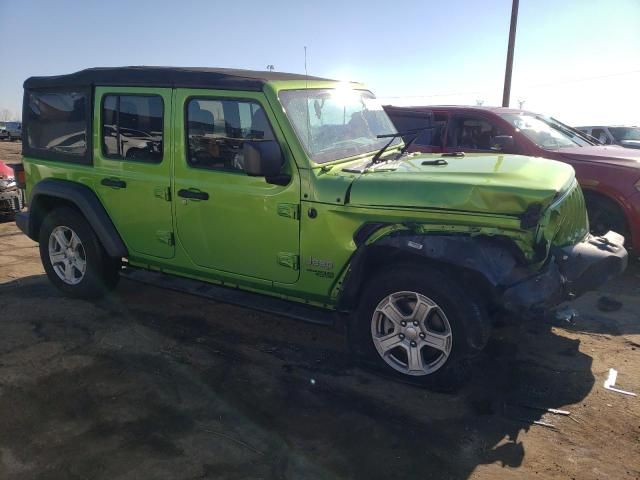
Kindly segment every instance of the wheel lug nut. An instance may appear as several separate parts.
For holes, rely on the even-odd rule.
[[[418,344],[414,341],[411,341],[410,343],[411,347],[416,347],[417,345]]]
[[[406,321],[401,321],[401,325],[402,327],[406,327],[407,323]]]
[[[405,335],[401,333],[400,332],[399,337],[402,341],[405,337]]]
[[[420,338],[423,339],[425,338],[425,335],[422,331],[419,335]]]
[[[414,321],[413,324],[414,326],[418,326],[419,324],[419,322],[418,321]]]

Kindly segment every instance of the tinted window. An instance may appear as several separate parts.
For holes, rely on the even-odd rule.
[[[25,135],[26,151],[35,150],[39,152],[31,152],[37,155],[42,151],[47,156],[58,159],[77,159],[88,158],[87,138],[89,113],[89,92],[77,91],[27,91],[25,95]]]
[[[199,99],[191,99],[187,105],[186,120],[187,142],[188,146],[187,159],[188,164],[194,167],[238,171],[244,171],[243,144],[245,140],[274,140],[275,138],[263,108],[255,101]]]
[[[594,128],[592,131],[591,135],[597,139],[601,142],[605,144],[609,144],[612,142],[611,141],[604,129],[600,128]]]
[[[163,102],[160,96],[108,95],[103,98],[102,113],[102,145],[103,153],[109,158],[113,158],[157,163],[162,161],[163,147]]]
[[[448,135],[449,139],[448,146],[456,148],[474,150],[490,150],[494,144],[494,137],[498,135],[504,135],[501,129],[486,119],[481,117],[471,116],[458,116],[450,127]]]
[[[400,132],[416,129],[424,128],[426,129],[418,133],[418,136],[414,143],[415,145],[432,146],[441,147],[443,144],[443,136],[446,129],[447,115],[430,112],[418,112],[395,110],[388,109],[387,111],[397,130]],[[405,142],[410,141],[413,135],[408,135],[403,138]]]

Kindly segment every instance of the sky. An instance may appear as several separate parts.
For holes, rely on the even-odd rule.
[[[279,71],[304,73],[304,49],[306,45],[308,74],[363,82],[386,103],[406,105],[501,103],[511,6],[511,0],[491,0],[299,1],[188,1],[0,0],[0,113],[6,108],[18,116],[21,109],[22,83],[28,76],[62,74],[93,66],[148,65],[198,66],[264,69],[271,63]],[[640,0],[520,0],[515,52],[511,104],[552,116],[572,125],[607,124],[640,125]]]

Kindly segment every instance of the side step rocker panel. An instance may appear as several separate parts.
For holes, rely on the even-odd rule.
[[[137,268],[126,267],[121,273],[122,277],[134,281],[158,287],[190,294],[242,307],[316,324],[334,327],[339,325],[339,313],[280,299],[238,289],[220,286],[201,281],[179,277]]]

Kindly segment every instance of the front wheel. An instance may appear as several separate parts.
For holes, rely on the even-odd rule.
[[[407,266],[378,274],[368,282],[358,311],[350,329],[352,349],[361,363],[392,376],[439,390],[449,390],[457,388],[468,376],[470,359],[482,349],[488,340],[490,329],[484,307],[473,292],[464,291],[458,282],[451,276],[429,267],[418,268]]]
[[[616,203],[609,199],[599,195],[585,193],[585,202],[589,218],[590,232],[594,235],[599,236],[604,235],[609,231],[613,231],[624,236],[626,246],[630,245],[631,240],[624,212]]]
[[[109,257],[93,230],[85,219],[77,210],[67,207],[61,207],[53,210],[46,216],[40,229],[39,242],[40,255],[45,270],[51,282],[68,295],[80,298],[98,298],[115,287],[119,278],[119,272],[122,260]]]

